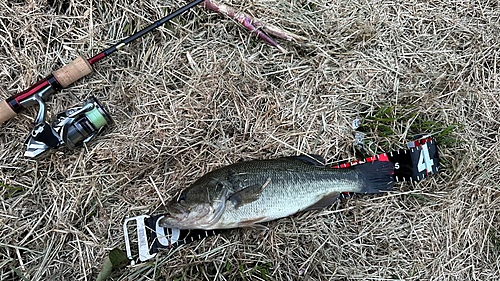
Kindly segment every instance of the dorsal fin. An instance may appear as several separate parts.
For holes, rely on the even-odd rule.
[[[325,166],[326,161],[325,160],[322,156],[313,154],[306,154],[308,155],[303,154],[302,155],[296,156],[285,157],[281,159],[291,159],[300,160],[312,165],[317,166]]]

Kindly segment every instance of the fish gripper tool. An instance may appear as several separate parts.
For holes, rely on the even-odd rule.
[[[151,216],[145,215],[135,217],[127,218],[124,223],[123,227],[127,256],[133,266],[135,263],[135,258],[132,252],[131,237],[131,233],[129,233],[129,229],[135,221],[135,226],[136,232],[134,233],[139,255],[138,257],[141,262],[154,258],[159,251],[171,249],[221,233],[223,230],[185,230],[166,228],[159,226],[159,220],[165,216],[161,215]]]

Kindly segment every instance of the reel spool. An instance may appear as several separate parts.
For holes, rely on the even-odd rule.
[[[70,149],[74,149],[92,140],[101,133],[107,124],[112,124],[113,120],[103,107],[94,96],[92,97],[80,107],[74,107],[59,113],[54,117],[50,125],[44,121],[45,117],[45,105],[41,99],[36,99],[40,105],[40,109],[36,120],[36,124],[26,141],[27,146],[27,150],[24,155],[27,157],[34,158],[39,156],[51,148],[58,148],[63,145]]]

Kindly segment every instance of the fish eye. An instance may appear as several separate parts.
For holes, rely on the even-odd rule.
[[[185,193],[181,193],[181,194],[178,199],[177,202],[180,203],[184,203],[185,199],[186,199],[186,195]]]

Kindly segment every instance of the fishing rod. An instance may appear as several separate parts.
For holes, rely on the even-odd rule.
[[[87,60],[84,57],[80,56],[75,60],[38,82],[26,90],[12,96],[8,98],[4,101],[0,102],[0,124],[14,117],[24,109],[30,106],[38,104],[40,99],[44,100],[49,96],[66,87],[83,77],[93,72],[92,66],[104,58],[112,54],[137,39],[152,31],[188,10],[204,1],[205,0],[195,0],[165,17],[159,20],[145,28],[95,56]]]
[[[29,150],[24,155],[30,157],[36,157],[50,148],[56,148],[63,144],[72,148],[90,140],[102,131],[104,125],[112,122],[111,118],[95,98],[92,98],[80,107],[73,108],[57,114],[57,120],[50,125],[45,123],[45,106],[44,101],[50,96],[67,87],[81,78],[93,72],[93,66],[104,58],[114,53],[134,41],[204,1],[205,0],[195,0],[134,34],[102,52],[89,59],[80,56],[72,62],[53,72],[27,89],[0,102],[0,124],[14,117],[26,108],[38,104],[40,108],[35,124],[35,128],[26,142]]]

